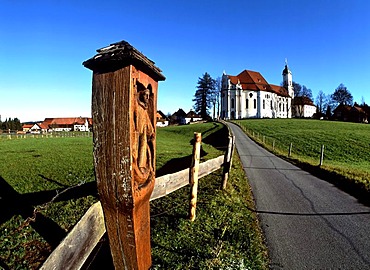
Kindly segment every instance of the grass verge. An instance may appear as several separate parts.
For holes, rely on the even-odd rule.
[[[226,190],[220,190],[222,175],[221,169],[199,180],[199,184],[196,220],[192,222],[188,220],[189,187],[185,187],[159,200],[153,201],[151,205],[151,218],[153,269],[268,269],[268,261],[267,250],[265,246],[256,215],[251,209],[254,209],[254,202],[250,188],[239,159],[235,154]]]

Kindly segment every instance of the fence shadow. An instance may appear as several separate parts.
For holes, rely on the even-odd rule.
[[[202,134],[202,142],[210,145],[219,150],[225,151],[227,149],[228,145],[228,134],[229,134],[227,126],[220,123],[213,123],[214,125],[215,126],[210,129],[209,129]],[[222,128],[215,132],[207,136],[207,134],[219,126],[220,125],[222,125]]]
[[[66,235],[66,233],[58,224],[48,217],[39,212],[34,216],[34,207],[51,201],[61,190],[55,190],[35,192],[34,193],[20,194],[12,188],[3,177],[0,176],[0,224],[4,223],[15,215],[21,215],[25,220],[28,218],[35,218],[29,224],[38,234],[54,249]],[[96,195],[97,191],[95,182],[90,182],[70,189],[56,198],[55,201],[64,201],[89,195]]]

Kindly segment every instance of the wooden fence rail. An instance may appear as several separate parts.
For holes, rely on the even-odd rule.
[[[83,265],[88,257],[103,235],[106,231],[101,203],[97,202],[89,208],[89,209],[72,230],[51,254],[40,269],[46,270],[49,269],[59,270],[72,269],[80,269]],[[150,197],[150,201],[163,197],[185,186],[189,185],[189,168],[177,172],[156,178],[154,189]],[[202,163],[199,166],[198,178],[201,178],[221,168],[224,165],[225,155],[220,156]],[[233,153],[230,148],[226,153]],[[231,135],[229,138],[233,138]]]

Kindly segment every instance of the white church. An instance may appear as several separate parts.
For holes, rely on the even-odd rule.
[[[282,73],[283,77],[283,86],[269,84],[259,72],[247,70],[242,71],[238,76],[228,75],[224,72],[222,78],[221,103],[221,119],[227,119],[256,118],[292,118],[292,101],[294,97],[292,74],[288,67],[287,63]]]

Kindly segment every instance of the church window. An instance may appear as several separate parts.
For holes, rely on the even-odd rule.
[[[246,102],[246,109],[249,109],[249,101],[247,97]]]
[[[272,110],[273,108],[273,101],[271,99],[270,106]]]
[[[254,109],[258,108],[257,107],[257,102],[255,98],[254,100]]]
[[[231,108],[234,109],[235,107],[235,101],[233,97],[231,100]]]
[[[265,100],[263,100],[263,109],[265,109]]]
[[[249,95],[251,99],[253,97],[253,93],[251,93]]]

